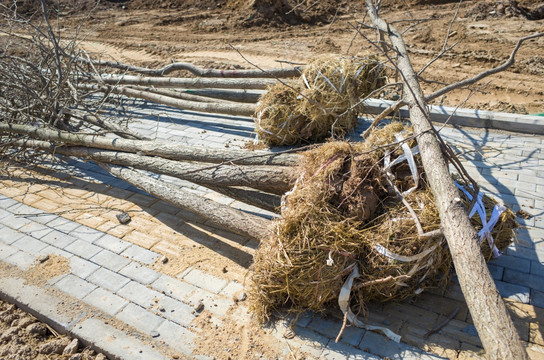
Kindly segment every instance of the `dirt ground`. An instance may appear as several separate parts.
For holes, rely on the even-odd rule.
[[[18,308],[14,305],[0,300],[0,359],[11,360],[39,360],[52,359],[75,360],[108,360],[103,354],[97,354],[92,349],[83,347],[77,340],[57,333],[50,327],[39,321],[33,316]],[[39,284],[50,278],[69,271],[70,267],[66,258],[54,255],[50,255],[42,258],[26,272],[28,283]]]
[[[253,68],[241,55],[253,63],[266,68],[285,67],[287,62],[305,63],[313,57],[330,53],[342,55],[361,56],[377,52],[376,48],[355,31],[360,22],[366,20],[363,11],[363,1],[353,2],[337,0],[321,1],[319,5],[308,6],[315,2],[306,1],[289,14],[280,6],[264,6],[278,1],[219,0],[211,2],[198,0],[141,0],[104,2],[94,8],[89,5],[90,0],[78,11],[68,7],[62,20],[66,30],[81,24],[85,39],[80,45],[95,56],[152,67],[162,66],[173,60],[191,62],[201,66],[226,69]],[[452,83],[499,65],[508,59],[519,38],[544,30],[544,20],[531,20],[527,18],[543,18],[544,3],[537,1],[519,1],[519,8],[513,8],[508,1],[466,1],[461,4],[456,19],[452,24],[447,46],[456,45],[423,73],[423,87],[427,93],[442,86],[436,82]],[[462,107],[533,114],[544,112],[544,91],[541,85],[544,78],[544,37],[524,43],[517,54],[515,65],[506,71],[487,78],[471,91],[461,90],[450,93],[434,102],[455,107],[466,100]],[[459,5],[456,1],[412,1],[401,2],[384,1],[383,16],[403,31],[414,67],[420,69],[437,55],[443,47],[447,30]],[[377,38],[373,30],[361,29],[362,33],[370,39]]]
[[[227,69],[253,68],[245,59],[261,67],[272,68],[305,63],[314,57],[324,54],[359,56],[377,53],[377,49],[356,32],[355,28],[371,40],[376,38],[375,32],[360,26],[361,21],[369,22],[363,11],[363,1],[333,0],[319,1],[304,1],[292,12],[286,4],[294,5],[299,1],[259,0],[154,0],[104,1],[97,5],[91,0],[60,0],[65,6],[60,12],[60,25],[64,39],[72,38],[78,29],[79,46],[94,57],[157,68],[173,61],[191,62],[200,66]],[[544,20],[539,15],[544,7],[544,3],[537,1],[519,1],[520,7],[511,7],[508,1],[464,1],[450,29],[447,46],[456,45],[433,63],[423,74],[423,89],[428,93],[443,86],[436,82],[453,83],[499,65],[508,59],[519,38],[544,30]],[[544,112],[544,37],[523,43],[516,57],[516,64],[506,71],[490,77],[472,89],[452,92],[435,102],[451,106],[532,114]],[[446,34],[458,7],[457,1],[392,1],[384,1],[382,16],[403,31],[414,67],[418,70],[434,59],[444,46]],[[27,359],[40,359],[39,350],[41,346],[56,338],[44,325],[35,325],[36,320],[11,305],[0,302],[0,358]],[[221,341],[244,331],[231,323],[229,334],[218,333],[199,345],[220,352]],[[240,353],[246,353],[246,346],[255,346],[252,339],[242,339]],[[30,2],[20,1],[21,10],[32,11]],[[99,355],[81,352],[82,358],[99,359]],[[200,324],[207,329],[214,331],[212,322]],[[43,329],[35,333],[29,333],[32,326]],[[261,334],[250,331],[256,338]],[[186,76],[183,72],[171,75]]]

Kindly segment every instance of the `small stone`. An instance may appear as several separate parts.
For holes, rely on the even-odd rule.
[[[37,260],[41,263],[42,263],[48,260],[49,259],[49,255],[47,254],[39,256]]]
[[[78,339],[76,338],[74,338],[63,351],[62,355],[72,355],[76,353],[77,353],[79,345]]]
[[[166,256],[162,256],[160,260],[161,263],[166,264],[169,260]]]
[[[180,357],[180,356],[176,354],[171,357],[174,359],[179,359]]]
[[[100,353],[95,357],[95,360],[107,360],[106,356],[104,354]]]
[[[31,317],[24,317],[15,321],[15,324],[12,324],[12,326],[16,326],[22,329],[25,328],[34,323],[37,321],[35,318]]]
[[[156,331],[151,331],[150,333],[153,338],[156,338],[160,336],[160,333]]]
[[[247,299],[247,295],[246,293],[242,291],[243,292],[238,293],[236,296],[236,301],[245,301]]]
[[[127,224],[131,221],[131,217],[128,213],[124,212],[121,213],[116,215],[117,218],[120,223],[124,225]]]
[[[287,329],[283,335],[284,338],[289,339],[290,339],[294,338],[295,334],[291,329]]]
[[[47,334],[48,330],[46,326],[44,324],[40,323],[35,323],[31,324],[26,327],[26,331],[31,334],[34,334],[44,336]]]
[[[60,355],[68,344],[70,340],[67,338],[59,338],[46,343],[39,346],[37,351],[41,354],[47,355],[52,354],[58,354]]]
[[[195,305],[194,309],[196,312],[200,312],[204,309],[204,305],[202,301],[201,301],[196,305]]]
[[[159,311],[161,312],[165,312],[166,311],[164,307],[160,306],[162,307],[159,307]]]
[[[77,354],[73,354],[69,359],[70,360],[81,360],[83,359],[83,355],[80,353],[75,353]]]

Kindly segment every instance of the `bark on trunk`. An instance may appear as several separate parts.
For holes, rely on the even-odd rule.
[[[273,79],[242,79],[200,78],[164,78],[123,75],[104,74],[94,79],[100,83],[104,83],[112,85],[131,85],[150,86],[170,88],[191,88],[195,89],[200,88],[242,89],[265,89],[269,86],[274,85],[277,81]]]
[[[255,91],[250,91],[245,89],[241,90],[230,90],[208,89],[191,89],[187,90],[182,90],[186,93],[196,95],[202,98],[211,98],[231,101],[245,103],[257,103],[260,97],[264,93]]]
[[[230,70],[208,69],[201,68],[189,63],[183,62],[178,62],[170,64],[158,69],[152,69],[135,66],[118,62],[102,61],[95,60],[91,61],[79,56],[78,60],[85,63],[91,63],[95,65],[100,65],[139,73],[150,76],[164,76],[174,71],[184,70],[188,71],[197,76],[204,77],[235,78],[276,78],[295,77],[299,76],[302,71],[302,67],[297,67],[281,69],[269,69],[265,71],[257,70]]]
[[[124,95],[130,97],[142,99],[186,110],[202,112],[244,116],[252,116],[255,112],[255,105],[251,104],[230,103],[216,102],[206,102],[183,100],[147,91],[121,86],[105,86],[86,84],[84,84],[78,87],[90,90],[97,90],[106,93],[112,93]]]
[[[235,233],[260,241],[269,234],[270,221],[258,216],[243,212],[202,197],[161,181],[149,177],[131,169],[113,165],[105,164],[99,164],[113,175],[128,182],[152,195],[165,201],[194,213],[209,220],[215,224]]]
[[[379,18],[371,0],[366,0],[368,12],[374,24],[384,33],[388,35],[393,47],[398,54],[398,66],[403,76],[405,98],[410,110],[410,119],[416,134],[424,168],[434,195],[440,215],[442,229],[449,246],[462,290],[484,348],[491,359],[526,359],[527,355],[522,345],[504,304],[497,290],[480,250],[477,233],[470,223],[466,210],[459,197],[459,193],[452,179],[438,141],[433,132],[429,131],[431,127],[423,95],[415,72],[408,57],[404,41],[396,29]]]
[[[281,197],[275,194],[272,194],[248,188],[229,187],[225,187],[205,186],[217,192],[251,205],[255,206],[262,209],[270,211],[275,213],[279,213],[279,209],[281,205]]]
[[[271,152],[255,151],[248,154],[246,150],[224,149],[217,149],[193,146],[185,146],[180,144],[157,141],[136,140],[81,134],[17,124],[11,124],[0,121],[0,134],[17,134],[26,135],[39,140],[58,142],[70,145],[82,146],[102,149],[136,153],[143,155],[151,155],[174,160],[183,160],[216,163],[231,163],[243,165],[268,165],[295,166],[299,161],[301,156],[294,154],[275,154]]]
[[[157,157],[152,157],[114,151],[109,151],[80,147],[66,147],[56,146],[45,141],[40,144],[35,142],[33,147],[48,150],[55,153],[82,158],[92,159],[97,162],[131,167],[160,174],[171,176],[206,186],[245,186],[276,194],[283,194],[290,189],[291,175],[291,169],[287,167],[271,166],[261,166],[255,165],[251,166],[237,165],[215,165],[208,163],[192,163],[170,160]]]

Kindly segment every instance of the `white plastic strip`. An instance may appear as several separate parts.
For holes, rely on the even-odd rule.
[[[440,242],[423,251],[418,254],[411,256],[407,256],[399,255],[390,251],[382,245],[378,244],[375,245],[375,250],[379,253],[391,259],[403,262],[411,262],[419,260],[435,250],[440,243]]]
[[[368,325],[358,318],[352,311],[349,305],[350,294],[353,284],[353,280],[360,275],[358,271],[358,267],[356,264],[349,277],[347,278],[340,291],[338,300],[339,306],[341,310],[346,316],[350,323],[355,326],[369,330],[376,331],[380,331],[384,333],[388,338],[398,343],[400,342],[401,336],[395,333],[387,328],[378,326]]]
[[[407,190],[402,194],[406,195],[417,189],[419,180],[419,176],[416,163],[412,152],[407,143],[403,142],[401,146],[402,148],[412,174],[414,181],[414,187]],[[398,141],[403,141],[404,139],[400,134],[396,134],[395,137]]]
[[[483,240],[487,240],[494,257],[496,258],[500,256],[501,253],[496,246],[493,238],[491,232],[493,228],[499,220],[500,216],[506,209],[502,204],[496,204],[493,209],[490,219],[487,221],[486,211],[482,201],[483,197],[480,191],[477,196],[476,202],[469,216],[471,219],[475,212],[478,212],[482,225],[482,229],[478,233],[479,239],[480,237],[479,243],[483,242]],[[473,197],[463,186],[456,182],[455,184],[467,197],[469,201],[472,201]]]

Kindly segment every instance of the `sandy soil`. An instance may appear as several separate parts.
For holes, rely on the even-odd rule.
[[[269,9],[268,13],[247,1],[236,0],[205,2],[199,0],[183,1],[154,1],[134,0],[115,4],[107,2],[91,12],[87,9],[65,17],[66,30],[82,24],[82,34],[87,34],[80,46],[95,56],[152,67],[161,66],[173,60],[191,62],[202,66],[227,69],[252,67],[241,55],[253,63],[266,68],[286,66],[284,62],[304,63],[313,57],[327,53],[362,56],[376,51],[375,47],[355,32],[358,22],[364,19],[361,2],[352,3],[333,0],[321,2],[330,5],[317,9],[296,8],[298,18],[283,16]],[[544,20],[529,20],[501,2],[467,1],[461,4],[457,17],[451,27],[448,45],[456,45],[422,74],[427,81],[422,84],[427,93],[442,86],[435,81],[452,83],[498,65],[507,60],[519,38],[544,30]],[[455,91],[436,101],[454,107],[466,100],[464,107],[523,113],[544,113],[544,92],[541,84],[544,79],[544,38],[526,42],[518,52],[515,65],[506,71],[488,78],[474,88],[468,101],[469,90]],[[437,55],[443,47],[448,27],[457,9],[457,1],[411,1],[412,6],[386,5],[382,15],[403,31],[414,67],[420,69]],[[520,1],[528,9],[538,9],[540,1]],[[362,33],[370,39],[375,39],[374,31],[362,29]],[[423,19],[419,23],[404,21],[408,19]],[[263,15],[272,15],[270,20],[263,20]],[[339,12],[331,11],[334,5]]]

